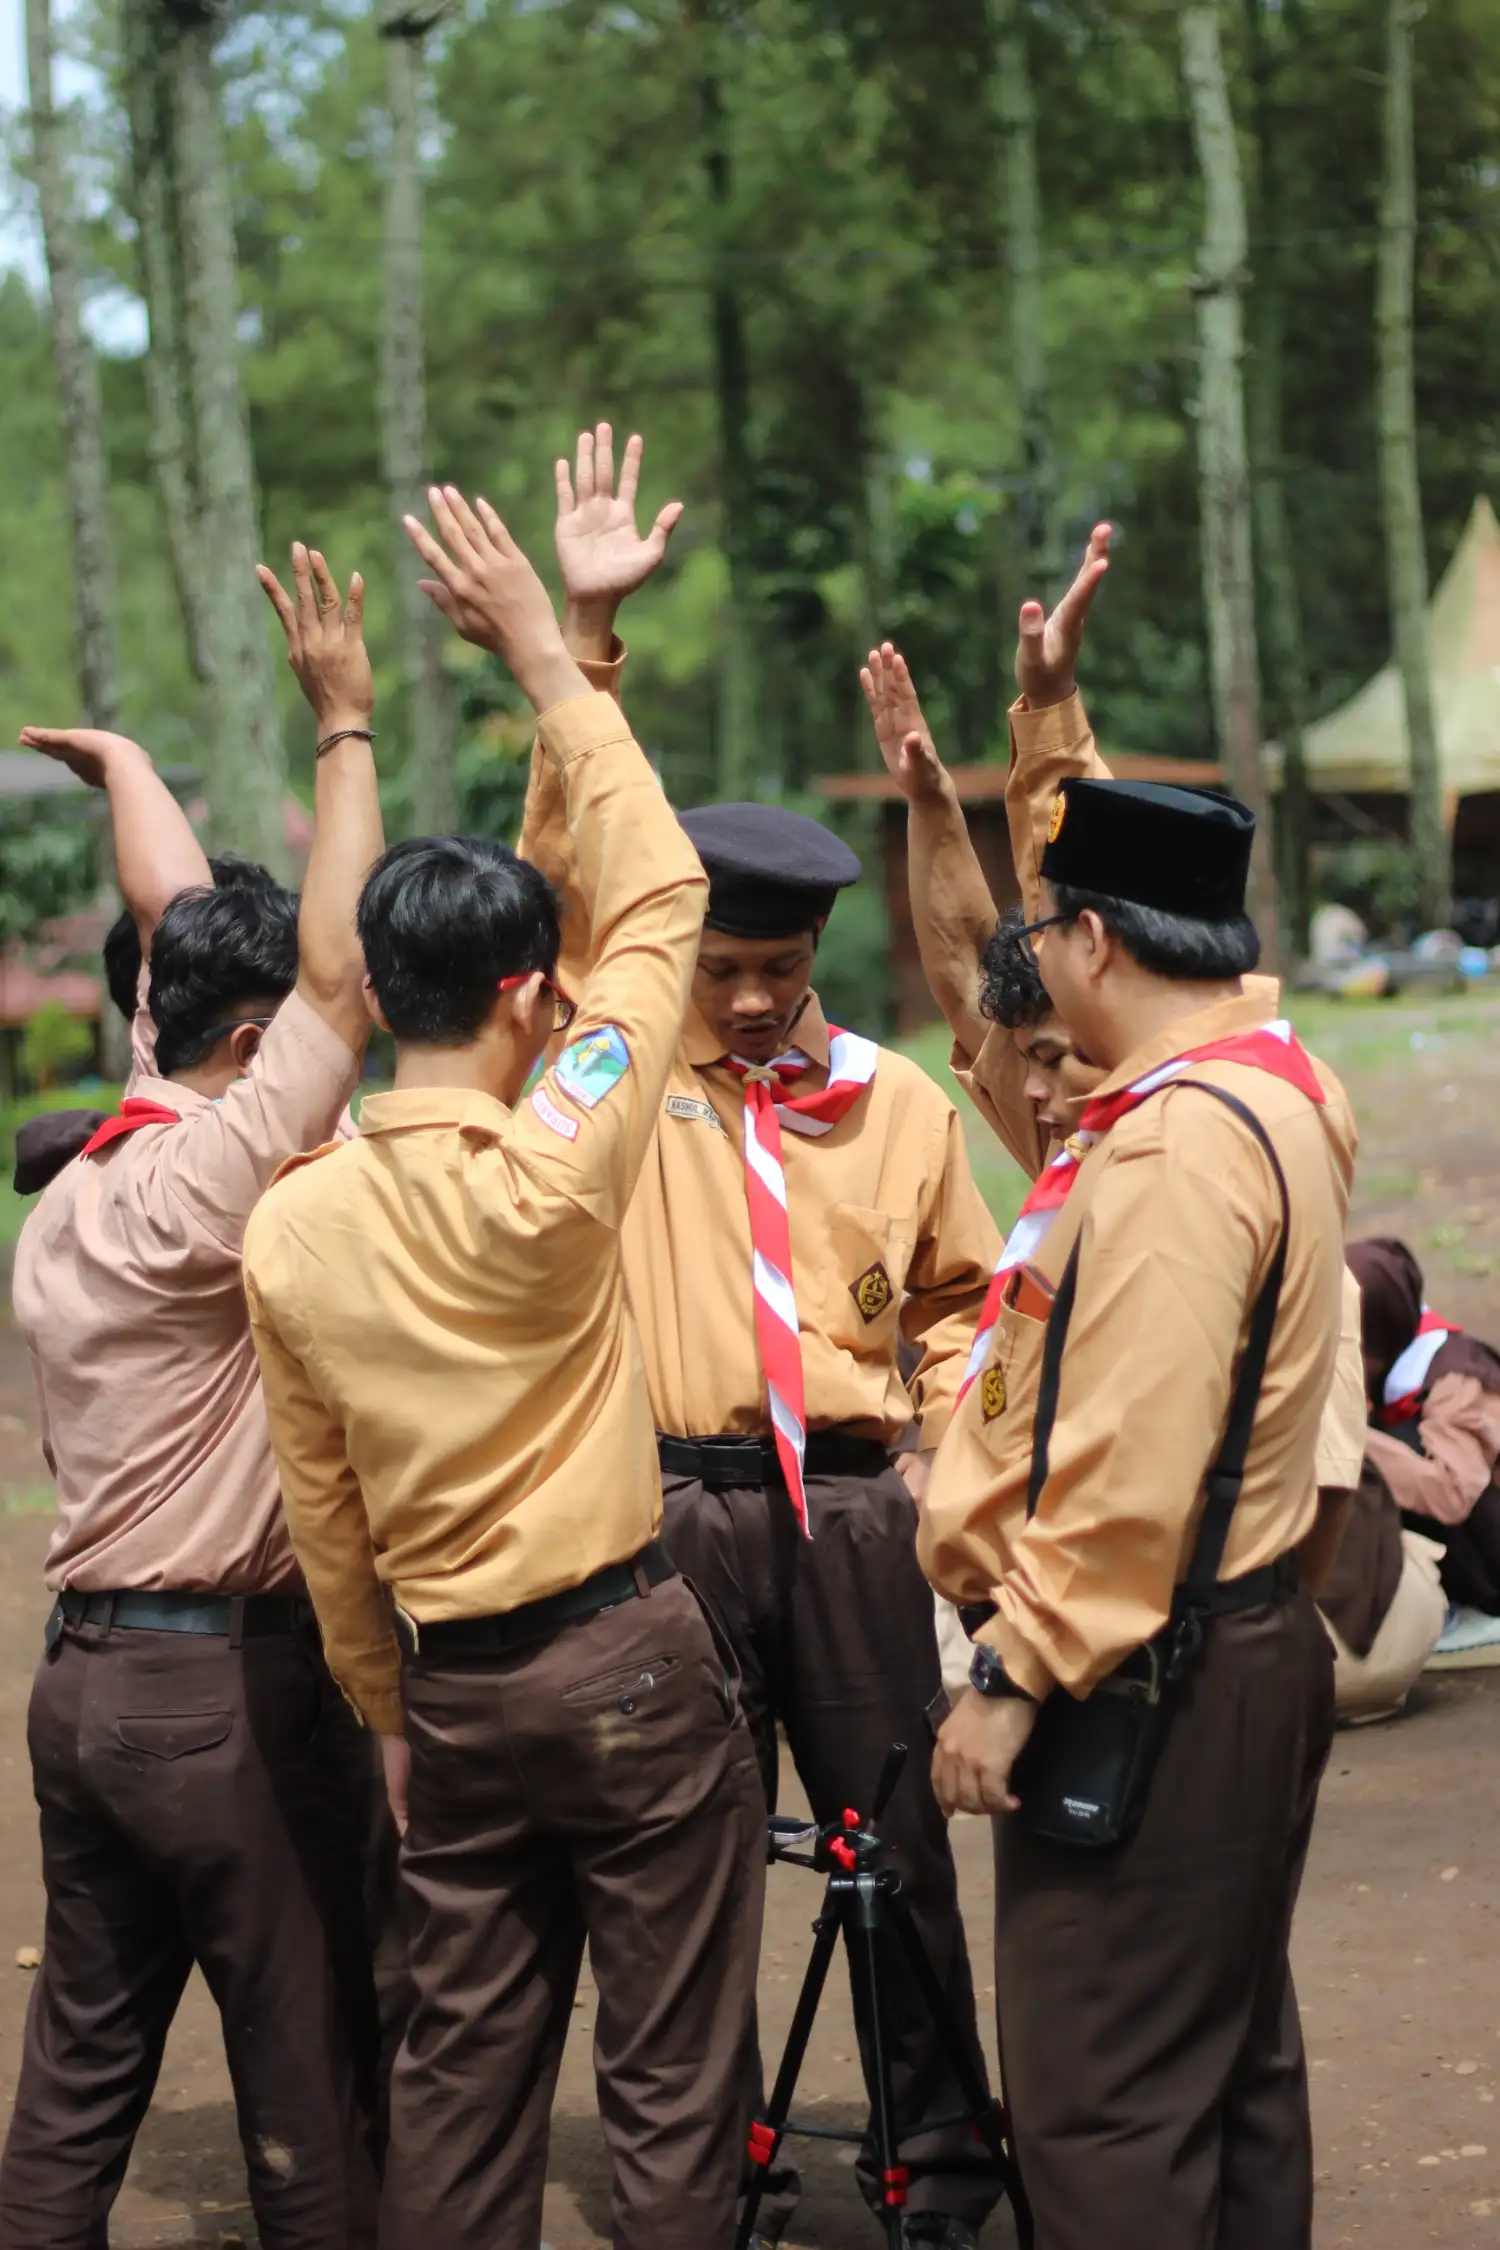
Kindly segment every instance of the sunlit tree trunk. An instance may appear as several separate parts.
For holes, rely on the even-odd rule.
[[[1250,493],[1243,384],[1242,302],[1248,259],[1245,207],[1237,143],[1222,55],[1217,6],[1185,5],[1180,21],[1183,68],[1204,192],[1204,224],[1196,285],[1198,356],[1197,440],[1203,577],[1216,731],[1233,787],[1258,818],[1249,906],[1269,958],[1279,941],[1275,877],[1269,843],[1262,772]]]
[[[113,571],[108,516],[108,477],[97,363],[83,324],[79,241],[67,155],[67,122],[53,105],[51,0],[26,0],[26,24],[33,164],[47,260],[52,332],[60,398],[74,565],[77,663],[84,710],[91,726],[112,729],[119,725],[113,620]]]
[[[1283,752],[1283,783],[1277,808],[1278,870],[1285,933],[1293,955],[1307,955],[1310,917],[1310,807],[1304,744],[1309,694],[1300,594],[1287,510],[1282,401],[1285,296],[1279,120],[1273,90],[1275,62],[1269,41],[1279,37],[1280,14],[1267,9],[1266,0],[1245,0],[1252,58],[1258,167],[1256,209],[1259,246],[1252,285],[1248,400],[1254,530],[1262,597],[1263,636],[1269,667],[1267,703],[1272,706]]]
[[[773,763],[758,686],[761,656],[756,575],[757,492],[752,444],[749,362],[743,310],[731,256],[733,182],[717,0],[687,0],[699,47],[697,76],[702,126],[702,161],[707,196],[710,245],[709,320],[718,435],[720,536],[729,578],[719,696],[717,787],[721,798],[751,797]]]
[[[1412,33],[1418,10],[1409,0],[1388,0],[1383,179],[1376,305],[1379,434],[1386,562],[1393,642],[1403,688],[1410,766],[1410,839],[1416,866],[1420,915],[1426,927],[1445,924],[1451,911],[1451,862],[1442,809],[1442,787],[1428,644],[1428,584],[1417,455],[1413,335],[1414,259],[1416,209],[1412,99]]]
[[[1000,136],[1002,231],[1010,294],[1010,375],[1015,395],[1021,447],[1020,529],[1022,546],[1012,569],[1001,573],[1008,593],[1047,600],[1061,589],[1063,564],[1057,469],[1049,408],[1040,206],[1036,154],[1036,114],[1031,85],[1024,0],[989,0],[993,55],[994,106]]]
[[[391,135],[385,201],[384,280],[380,402],[383,463],[393,530],[405,700],[405,733],[414,776],[413,809],[417,831],[438,834],[453,829],[456,813],[452,734],[441,659],[441,616],[418,588],[421,565],[400,524],[405,513],[424,515],[427,478],[422,247],[423,198],[420,145],[425,81],[424,39],[436,16],[430,11],[389,13],[384,22]]]

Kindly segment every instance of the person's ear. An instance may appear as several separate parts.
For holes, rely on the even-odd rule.
[[[248,1072],[261,1045],[263,1036],[262,1026],[246,1023],[236,1028],[229,1036],[229,1045],[231,1057],[239,1074],[243,1075]]]
[[[1109,967],[1114,953],[1114,940],[1097,913],[1091,909],[1084,909],[1076,926],[1083,940],[1081,949],[1083,973],[1090,982],[1097,983]]]
[[[371,980],[367,972],[362,981],[362,988],[365,1007],[372,1023],[381,1031],[389,1032],[390,1028],[375,994]]]

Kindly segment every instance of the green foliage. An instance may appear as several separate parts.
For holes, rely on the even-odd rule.
[[[35,801],[0,799],[0,944],[32,938],[42,922],[85,905],[97,886],[97,831],[89,819],[54,815]]]
[[[1397,839],[1373,836],[1335,847],[1321,856],[1317,874],[1317,890],[1322,901],[1345,906],[1357,913],[1375,935],[1384,935],[1413,930],[1418,918],[1418,886],[1416,870],[1409,849]]]
[[[723,589],[708,284],[715,267],[733,280],[749,345],[767,777],[793,792],[873,757],[854,668],[875,632],[906,641],[946,752],[977,760],[1001,749],[1018,583],[1013,559],[1023,470],[1013,414],[986,0],[739,0],[705,11],[679,0],[473,0],[436,34],[425,240],[432,467],[493,499],[534,554],[550,559],[551,459],[596,414],[648,434],[646,508],[677,494],[688,506],[666,570],[627,612],[630,714],[680,803],[712,792]],[[1190,400],[1199,187],[1181,98],[1175,10],[1155,0],[1036,0],[1029,20],[1045,241],[1050,394],[1071,544],[1104,514],[1121,525],[1116,564],[1091,630],[1085,682],[1105,746],[1200,754],[1209,747]],[[409,818],[391,595],[397,534],[384,518],[376,411],[384,80],[371,0],[274,0],[231,19],[221,51],[236,181],[246,375],[270,558],[296,536],[317,538],[340,573],[363,567],[381,710],[379,751],[393,825]],[[1389,653],[1372,416],[1372,250],[1379,168],[1380,12],[1357,0],[1289,1],[1276,86],[1285,198],[1287,470],[1315,712],[1339,701]],[[1500,57],[1492,0],[1446,0],[1417,29],[1418,388],[1431,567],[1447,561],[1477,489],[1500,485],[1500,392],[1491,380],[1500,270]],[[73,712],[67,547],[54,390],[43,321],[15,279],[0,288],[0,730]],[[141,367],[106,365],[126,722],[156,750],[191,765],[198,712],[150,489]],[[517,715],[457,657],[465,818],[512,828],[519,771],[494,722]],[[94,119],[99,278],[133,278],[117,113]],[[726,105],[731,196],[721,231],[705,187],[701,91],[712,70]],[[282,676],[294,773],[309,776],[311,727]],[[109,10],[74,19],[106,71],[112,66]],[[1239,10],[1224,18],[1237,89],[1245,86]]]
[[[91,1057],[94,1041],[90,1027],[56,1001],[48,1001],[35,1011],[26,1024],[19,1047],[20,1066],[27,1080],[40,1091],[51,1090],[59,1080],[73,1073]]]

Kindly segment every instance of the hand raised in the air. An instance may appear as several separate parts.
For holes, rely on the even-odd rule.
[[[557,504],[556,547],[566,599],[583,609],[608,606],[611,611],[655,571],[665,556],[669,538],[683,512],[681,502],[671,500],[660,511],[644,539],[636,526],[636,504],[644,442],[638,434],[629,438],[620,468],[618,491],[615,487],[612,429],[605,421],[594,431],[580,433],[572,476],[566,459],[556,461]]]
[[[888,642],[871,651],[860,677],[884,763],[909,801],[936,800],[949,787],[946,772],[926,724],[905,658]]]
[[[289,663],[314,714],[320,734],[342,728],[368,728],[374,705],[373,679],[362,631],[364,585],[359,572],[351,578],[346,603],[322,554],[296,541],[290,549],[295,601],[265,564],[257,566],[257,577],[277,613],[287,639]]]
[[[1030,709],[1038,709],[1064,701],[1076,691],[1075,668],[1089,611],[1108,568],[1112,525],[1100,522],[1091,533],[1085,556],[1076,577],[1049,616],[1039,601],[1024,602],[1019,613],[1019,636],[1014,675]]]
[[[68,767],[87,786],[99,789],[107,788],[109,766],[124,760],[151,763],[148,753],[135,741],[119,733],[89,728],[54,728],[27,726],[19,732],[20,745],[41,753]]]
[[[472,506],[452,485],[428,490],[436,536],[411,515],[402,519],[408,535],[435,576],[419,584],[465,639],[502,657],[538,710],[588,689],[564,646],[561,631],[545,586],[493,507],[481,497]]]

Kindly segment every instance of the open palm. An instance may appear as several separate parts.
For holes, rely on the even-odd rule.
[[[906,661],[889,641],[872,650],[860,676],[883,761],[905,795],[914,800],[941,794],[945,771],[926,723]]]
[[[564,459],[556,463],[557,497],[556,549],[566,596],[573,603],[619,602],[645,582],[663,560],[670,535],[681,515],[681,502],[669,502],[659,513],[649,533],[641,538],[636,525],[636,502],[644,443],[638,435],[629,438],[615,491],[611,426],[601,422],[595,431],[580,434],[573,475]]]

